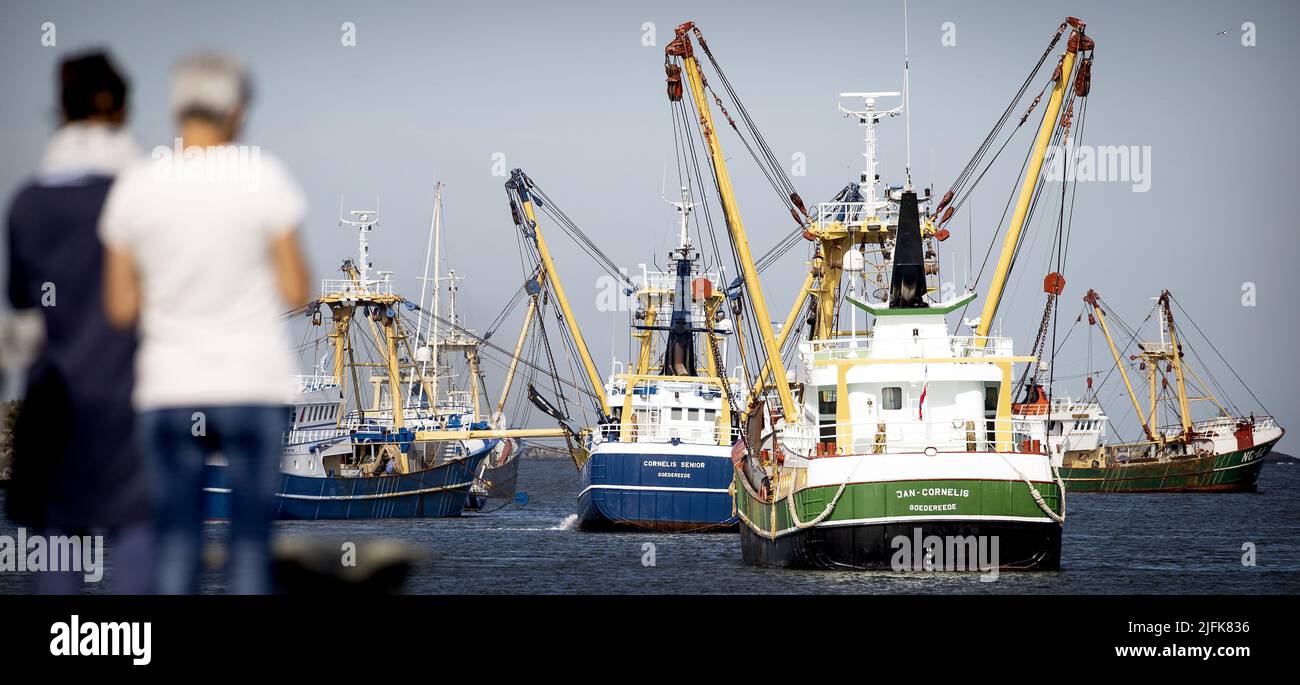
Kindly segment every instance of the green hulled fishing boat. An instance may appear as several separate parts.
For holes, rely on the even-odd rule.
[[[1238,412],[1234,403],[1222,401],[1218,392],[1189,362],[1190,345],[1176,323],[1172,307],[1177,303],[1167,289],[1157,298],[1153,317],[1160,323],[1158,339],[1138,342],[1138,352],[1124,359],[1111,334],[1111,323],[1099,295],[1091,289],[1084,298],[1089,310],[1089,323],[1101,327],[1142,431],[1141,440],[1100,445],[1086,449],[1068,449],[1058,456],[1061,475],[1069,491],[1090,492],[1254,492],[1265,457],[1286,432],[1270,415]],[[1193,419],[1192,403],[1213,403],[1217,415],[1203,420]],[[1147,404],[1143,404],[1130,377],[1130,365],[1147,382]],[[1162,425],[1162,417],[1173,420]]]

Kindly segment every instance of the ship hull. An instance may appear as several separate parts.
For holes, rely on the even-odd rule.
[[[1060,474],[1068,492],[1140,493],[1170,492],[1255,492],[1265,456],[1279,440],[1275,439],[1246,449],[1205,456],[1159,462],[1130,464],[1099,468],[1061,467]]]
[[[485,451],[408,474],[367,477],[306,477],[282,473],[275,497],[274,516],[281,520],[340,520],[456,517],[463,512],[469,491],[481,462],[488,455]],[[208,520],[224,520],[230,517],[230,494],[224,466],[208,466],[205,489],[205,509]]]
[[[771,503],[756,496],[740,470],[736,471],[737,508],[741,515],[742,560],[747,564],[783,568],[889,570],[919,570],[915,564],[900,564],[899,550],[936,535],[945,544],[977,544],[989,555],[984,558],[1003,570],[1050,571],[1060,568],[1062,526],[1035,502],[1029,484],[1005,478],[905,478],[846,483],[838,501],[839,485],[818,485],[797,489],[793,495],[797,518],[791,515],[790,494]],[[1061,510],[1059,486],[1047,480],[1032,481],[1046,507],[1057,513]],[[967,562],[946,570],[988,570],[968,557]],[[901,562],[912,558],[908,552],[902,552]]]
[[[742,559],[746,564],[782,568],[871,570],[892,570],[901,546],[893,542],[901,537],[910,541],[935,536],[946,541],[955,538],[998,539],[998,567],[1002,570],[1053,571],[1060,567],[1062,525],[1053,523],[990,523],[967,521],[931,521],[923,523],[862,524],[827,528],[818,527],[773,539],[762,537],[751,527],[742,525],[741,536]],[[912,563],[909,570],[920,570],[921,565]],[[953,570],[979,570],[970,566]]]
[[[577,530],[589,532],[635,531],[680,532],[721,532],[734,530],[736,522],[730,490],[732,466],[728,447],[662,443],[606,443],[593,451],[581,470],[582,489],[578,498]]]
[[[500,462],[494,464],[495,455],[486,458],[480,468],[478,480],[467,496],[466,510],[477,511],[484,509],[490,500],[509,500],[514,498],[517,488],[519,462],[517,445],[512,441],[508,441],[503,445],[504,455]]]

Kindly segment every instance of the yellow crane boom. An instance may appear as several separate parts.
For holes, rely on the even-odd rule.
[[[1083,299],[1091,308],[1090,321],[1094,317],[1099,324],[1114,360],[1119,370],[1136,413],[1145,434],[1149,440],[1156,440],[1155,433],[1137,397],[1119,352],[1115,344],[1106,321],[1105,314],[1099,303],[1099,296],[1095,291],[1090,289]],[[1153,382],[1151,387],[1155,387]]]
[[[698,122],[710,154],[714,175],[726,218],[726,222],[752,305],[755,322],[781,404],[785,421],[793,423],[798,417],[798,410],[786,378],[786,372],[772,327],[770,315],[738,208],[726,163],[715,129],[704,80],[688,34],[694,27],[693,21],[677,26],[675,39],[666,48],[666,68],[669,78],[669,99],[680,100],[681,92],[679,86],[674,95],[673,86],[674,80],[680,86],[681,70],[670,61],[673,56],[681,58],[694,102],[699,116]]]
[[[518,201],[518,209],[522,214],[518,219],[526,223],[526,232],[530,232],[542,263],[542,278],[550,283],[565,320],[565,324],[573,338],[583,368],[599,406],[603,418],[610,416],[611,410],[604,392],[604,384],[592,358],[554,264],[550,251],[536,218],[536,214],[529,187],[529,180],[522,170],[516,169],[506,187]]]
[[[991,330],[1005,290],[1013,262],[1028,216],[1046,154],[1054,134],[1061,123],[1061,108],[1067,91],[1074,83],[1074,68],[1079,51],[1092,49],[1092,41],[1083,34],[1084,22],[1071,17],[1060,29],[1071,28],[1066,50],[1058,66],[1053,87],[1026,168],[1015,207],[981,313],[976,332],[976,344],[982,346]]]

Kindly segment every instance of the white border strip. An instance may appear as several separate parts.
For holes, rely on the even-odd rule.
[[[590,485],[579,493],[578,497],[585,495],[588,491],[600,489],[640,491],[690,492],[699,493],[730,493],[730,488],[698,488],[690,487],[650,486],[612,485]]]
[[[318,496],[276,493],[276,497],[284,499],[318,501],[356,501],[389,498],[446,491],[470,486],[473,481],[456,484],[415,490],[348,496]],[[228,488],[210,488],[206,487],[202,490],[206,493],[221,494],[229,494],[232,490]]]

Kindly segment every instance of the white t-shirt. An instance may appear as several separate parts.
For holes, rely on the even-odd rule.
[[[305,216],[305,201],[301,190],[278,161],[257,148],[192,148],[182,155],[162,147],[149,159],[124,170],[112,187],[100,219],[100,236],[105,244],[132,257],[140,278],[142,301],[133,403],[138,410],[201,405],[281,404],[288,400],[294,367],[285,315],[290,308],[279,293],[270,251],[272,240],[298,228]]]

